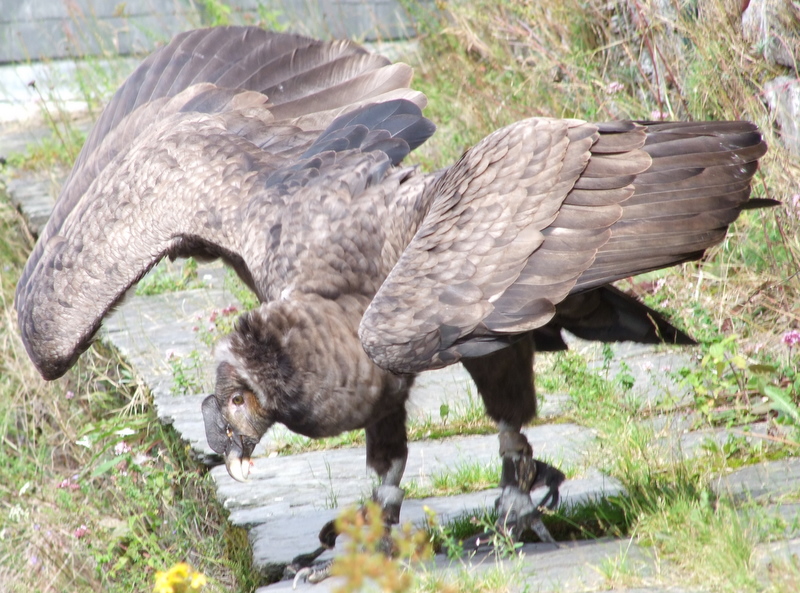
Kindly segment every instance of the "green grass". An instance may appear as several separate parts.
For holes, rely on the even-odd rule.
[[[14,285],[30,246],[19,216],[0,194],[0,303],[2,310],[0,372],[0,480],[0,580],[8,593],[44,590],[85,591],[150,591],[155,571],[187,559],[208,575],[210,591],[253,590],[258,578],[252,571],[246,533],[228,524],[225,513],[216,502],[213,483],[205,468],[190,459],[187,449],[171,428],[163,426],[155,417],[144,390],[133,380],[130,370],[111,353],[97,346],[83,357],[75,369],[58,382],[44,383],[27,359],[16,330],[12,301]]]
[[[403,482],[403,487],[406,492],[406,498],[425,498],[437,496],[447,496],[484,490],[497,487],[500,474],[500,464],[499,460],[487,464],[466,462],[455,464],[447,469],[424,476],[416,476]]]
[[[173,270],[174,266],[158,265],[136,285],[136,294],[142,296],[149,296],[178,291],[203,287],[203,281],[197,277],[198,262],[193,258],[188,258],[182,262],[179,270]]]
[[[759,505],[743,510],[739,504],[714,494],[710,486],[717,476],[747,464],[778,459],[797,453],[797,447],[791,441],[779,442],[763,440],[751,445],[742,437],[731,436],[722,446],[709,441],[702,449],[702,454],[687,458],[660,441],[660,437],[669,435],[669,424],[664,435],[656,431],[638,411],[636,402],[614,378],[603,377],[601,372],[593,372],[576,354],[558,354],[557,358],[563,372],[558,386],[569,391],[572,398],[575,420],[596,430],[599,440],[597,453],[589,456],[603,472],[618,479],[624,488],[624,494],[604,500],[601,509],[593,509],[601,519],[596,522],[609,532],[633,538],[641,544],[656,549],[659,558],[669,561],[684,582],[708,585],[714,590],[755,591],[759,588],[752,559],[756,545],[776,536],[777,529],[767,521],[758,521],[764,512]],[[551,526],[554,537],[564,538],[558,527],[573,524],[579,529],[566,537],[584,537],[592,531],[583,532],[581,528],[588,521],[570,519],[568,510],[565,519]],[[720,380],[718,376],[706,369],[705,376],[708,381]],[[736,422],[744,422],[752,418],[736,418]],[[702,413],[702,405],[695,410]]]

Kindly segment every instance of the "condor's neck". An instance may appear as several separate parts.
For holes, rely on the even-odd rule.
[[[369,300],[359,296],[345,296],[333,301],[314,295],[301,295],[290,300],[276,301],[262,305],[259,314],[266,318],[289,357],[294,368],[292,380],[274,407],[275,420],[285,425],[291,430],[312,437],[329,436],[366,426],[381,408],[389,409],[404,406],[413,377],[395,375],[380,368],[367,357],[357,335],[358,325]]]

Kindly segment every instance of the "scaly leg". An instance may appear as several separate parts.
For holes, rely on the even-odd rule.
[[[500,485],[504,490],[495,503],[500,516],[499,527],[516,527],[517,536],[526,529],[533,529],[542,541],[556,543],[542,523],[540,507],[545,505],[552,510],[558,504],[559,494],[558,489],[565,476],[558,470],[534,458],[531,446],[521,431],[521,427],[536,415],[536,399],[533,382],[533,358],[534,348],[533,337],[528,335],[507,348],[477,359],[466,359],[462,361],[474,380],[485,403],[488,415],[498,422],[502,465]],[[543,484],[549,487],[548,493],[538,505],[533,504],[529,492]]]
[[[381,483],[373,490],[372,499],[381,506],[384,522],[386,526],[386,536],[383,546],[387,554],[392,552],[389,531],[392,525],[399,523],[399,516],[405,492],[399,487],[405,468],[408,453],[406,429],[405,425],[406,413],[404,407],[366,428],[367,464],[377,472]],[[297,556],[287,568],[287,576],[294,574],[294,587],[301,580],[318,583],[330,576],[332,560],[317,566],[311,564],[325,551],[333,548],[338,534],[334,520],[325,524],[319,534],[321,546],[311,553]]]

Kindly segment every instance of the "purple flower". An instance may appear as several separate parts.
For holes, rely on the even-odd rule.
[[[796,330],[791,330],[783,335],[783,342],[790,348],[800,344],[800,331]]]

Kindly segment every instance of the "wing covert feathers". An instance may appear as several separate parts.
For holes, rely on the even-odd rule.
[[[168,45],[148,57],[122,85],[100,117],[81,152],[17,286],[16,299],[20,329],[29,355],[45,378],[53,379],[64,373],[88,346],[106,313],[118,303],[128,289],[164,256],[199,254],[224,257],[252,287],[254,279],[245,261],[241,236],[244,204],[275,171],[297,163],[302,154],[340,114],[376,101],[412,102],[417,110],[389,130],[370,132],[368,147],[356,141],[351,149],[388,150],[388,164],[398,161],[433,132],[419,112],[426,98],[410,88],[411,68],[370,54],[350,41],[322,42],[294,35],[267,32],[252,26],[196,30],[176,36]],[[375,183],[386,170],[383,166],[372,173]]]
[[[484,356],[512,342],[518,334],[542,328],[536,339],[556,347],[563,343],[553,332],[562,327],[591,339],[690,342],[690,338],[670,325],[664,318],[606,284],[615,280],[697,258],[724,237],[728,227],[748,205],[750,182],[767,147],[755,125],[745,122],[657,123],[618,122],[591,124],[527,120],[487,137],[442,177],[426,220],[366,312],[359,331],[366,350],[379,365],[399,372],[414,372],[450,364],[464,357]],[[502,141],[513,136],[513,149]],[[757,201],[749,207],[771,205]],[[533,172],[538,162],[547,164]]]

